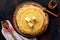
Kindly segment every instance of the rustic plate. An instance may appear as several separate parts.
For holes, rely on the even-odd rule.
[[[26,37],[30,37],[28,38],[33,37],[37,37],[37,36],[42,34],[42,33],[46,31],[49,21],[48,14],[44,12],[43,11],[41,7],[39,6],[41,5],[35,2],[26,2],[24,3],[23,3],[18,6],[17,7],[14,13],[13,18],[13,24],[16,31],[21,35],[25,36]],[[17,14],[19,15],[20,13],[17,12],[22,8],[24,9],[21,10],[26,10],[22,7],[26,6],[27,5],[31,5],[37,7],[39,7],[37,8],[42,10],[38,10],[43,12],[42,16],[43,14],[44,16],[44,22],[41,28],[42,29],[39,29],[36,33],[38,34],[33,35],[34,33],[30,35],[30,34],[27,33],[27,34],[21,31],[18,25],[17,20],[16,18]],[[19,18],[17,17],[19,19],[21,18]],[[21,15],[22,15],[23,14],[21,14]],[[41,17],[40,16],[40,18],[41,18]],[[19,21],[19,22],[20,22],[21,21]],[[25,30],[24,29],[24,31],[25,31]],[[40,30],[41,30],[41,31],[40,32]],[[38,31],[39,31],[39,32],[38,33]]]

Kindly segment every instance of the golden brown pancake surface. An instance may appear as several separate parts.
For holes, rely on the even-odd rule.
[[[40,33],[44,28],[43,27],[49,22],[45,21],[47,20],[45,14],[42,9],[36,6],[32,5],[25,5],[17,11],[16,18],[17,24],[19,28],[19,30],[25,34],[34,35],[36,35]],[[35,19],[34,20],[31,18],[35,17]],[[26,21],[25,19],[28,17],[28,19]],[[29,18],[30,20],[27,22],[27,21]],[[30,23],[32,24],[29,24]],[[31,27],[31,25],[32,25],[32,26]]]

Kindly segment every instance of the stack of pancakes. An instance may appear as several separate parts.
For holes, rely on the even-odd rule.
[[[21,6],[20,5],[20,9],[19,7],[16,13],[15,18],[17,26],[21,33],[22,31],[23,34],[35,36],[42,33],[42,32],[46,30],[48,22],[48,15],[44,12],[43,12],[42,8],[41,8],[36,5],[33,4],[35,3],[30,4],[32,3],[27,3],[25,4]]]

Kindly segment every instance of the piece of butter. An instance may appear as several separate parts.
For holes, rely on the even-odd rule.
[[[33,27],[33,23],[29,22],[28,25],[31,27]]]
[[[28,22],[30,22],[31,19],[28,17],[27,17],[24,19]]]

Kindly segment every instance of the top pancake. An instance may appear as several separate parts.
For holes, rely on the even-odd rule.
[[[39,34],[43,29],[43,26],[47,24],[46,22],[48,21],[45,20],[46,18],[45,14],[42,9],[36,6],[32,5],[26,5],[28,4],[24,5],[20,8],[19,9],[17,12],[16,17],[16,22],[18,26],[20,31],[24,33],[24,34],[35,35]],[[33,24],[34,24],[33,27],[30,27],[28,24],[28,22],[26,22],[25,18],[28,17],[29,17]],[[33,15],[34,16],[36,17],[35,22],[36,20],[35,24],[32,20]]]

